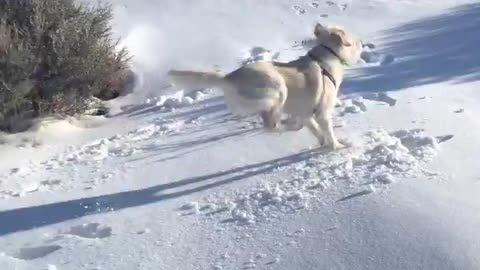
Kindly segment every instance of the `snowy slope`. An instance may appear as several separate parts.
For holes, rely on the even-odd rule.
[[[242,0],[115,1],[115,29],[134,54],[134,69],[140,79],[133,94],[111,102],[112,114],[109,118],[87,117],[64,120],[46,119],[29,133],[0,136],[0,269],[183,269],[480,269],[480,237],[480,176],[478,169],[480,142],[479,101],[480,55],[476,47],[480,39],[480,3],[476,1],[332,1]],[[306,52],[291,48],[295,43],[310,37],[313,24],[317,22],[344,24],[372,45],[363,54],[365,62],[350,69],[343,90],[344,105],[338,108],[336,122],[338,135],[353,144],[349,149],[332,154],[315,148],[315,139],[306,131],[272,135],[263,131],[255,118],[236,118],[227,112],[221,96],[210,89],[184,95],[167,87],[162,75],[169,67],[200,68],[231,70],[250,57],[252,47],[261,46],[279,54],[279,60],[288,60]]]

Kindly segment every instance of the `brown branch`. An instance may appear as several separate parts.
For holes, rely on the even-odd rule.
[[[2,84],[5,88],[6,90],[12,93],[14,93],[3,80],[0,80]]]

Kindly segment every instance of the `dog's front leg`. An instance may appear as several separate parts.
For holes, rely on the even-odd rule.
[[[310,117],[307,122],[307,126],[308,128],[317,139],[318,139],[320,147],[321,146],[323,146],[325,142],[325,138],[324,136],[321,128],[317,122],[314,117]]]
[[[339,142],[334,133],[332,115],[329,111],[323,111],[317,118],[318,123],[323,131],[325,131],[326,135],[325,142],[327,147],[331,148],[333,150],[337,150],[345,147],[344,145]]]

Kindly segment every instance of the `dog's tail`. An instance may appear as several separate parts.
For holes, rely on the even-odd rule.
[[[225,89],[228,84],[223,74],[216,72],[191,71],[183,70],[171,70],[168,72],[168,76],[173,84],[178,87],[182,88],[185,90],[192,90],[204,88],[217,87]]]

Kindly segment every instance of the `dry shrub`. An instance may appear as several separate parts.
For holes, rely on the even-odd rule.
[[[125,49],[117,51],[118,41],[113,39],[110,23],[112,16],[112,9],[110,5],[89,6],[79,4],[72,0],[2,0],[0,4],[0,130],[15,131],[14,123],[22,119],[47,115],[57,113],[71,115],[85,111],[91,98],[110,99],[120,95],[128,81],[128,68],[129,56]]]

